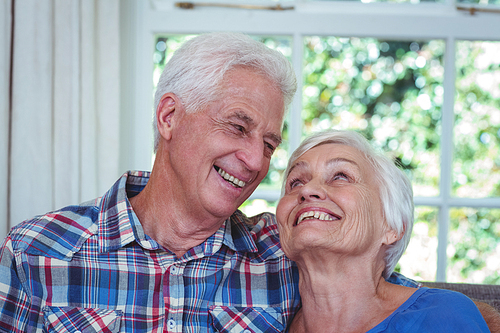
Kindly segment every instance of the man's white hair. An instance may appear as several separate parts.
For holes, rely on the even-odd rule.
[[[158,83],[154,101],[155,113],[153,124],[154,132],[154,147],[156,152],[160,138],[157,127],[156,113],[160,100],[165,93],[173,93],[177,95],[185,106],[187,112],[197,112],[218,99],[222,93],[220,86],[225,74],[229,71],[236,68],[248,68],[266,77],[279,88],[283,96],[285,109],[290,104],[297,89],[296,77],[290,62],[279,52],[272,49],[242,33],[223,32],[203,34],[185,42],[174,54],[166,65]]]

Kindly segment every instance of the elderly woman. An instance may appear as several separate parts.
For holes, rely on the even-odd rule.
[[[425,288],[416,289],[393,284],[386,281],[408,244],[413,224],[413,200],[411,183],[405,175],[390,159],[375,151],[364,137],[352,131],[328,131],[309,137],[291,156],[287,170],[281,199],[276,210],[282,246],[287,256],[298,264],[300,280],[299,285],[303,308],[295,317],[289,332],[490,332],[475,304],[468,297],[456,292]]]

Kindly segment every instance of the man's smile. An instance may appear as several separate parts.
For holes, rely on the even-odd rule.
[[[222,168],[215,166],[214,167],[217,171],[228,183],[237,188],[241,188],[245,186],[246,184],[245,182],[231,175],[222,169]]]

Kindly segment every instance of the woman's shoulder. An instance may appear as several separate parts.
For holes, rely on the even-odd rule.
[[[435,288],[425,286],[425,283],[420,289],[424,290],[427,297],[433,297],[433,295],[437,295],[445,297],[457,297],[461,298],[464,297],[469,298],[462,293],[451,290]]]
[[[416,291],[409,300],[412,300],[411,304],[408,304],[408,310],[428,312],[427,317],[431,316],[442,317],[448,313],[455,316],[459,313],[464,312],[476,314],[475,313],[479,314],[479,311],[474,303],[470,298],[463,294],[458,292],[449,290],[423,287]]]
[[[450,302],[457,302],[467,304],[471,304],[475,306],[471,299],[462,293],[450,290],[433,288],[425,287],[421,288],[421,294],[418,298],[420,303],[424,303],[429,302],[429,303],[438,305],[441,304],[447,307],[451,305]]]
[[[414,295],[412,304],[409,305],[406,311],[414,325],[421,326],[422,331],[437,332],[456,332],[460,331],[489,332],[486,324],[482,316],[473,301],[463,294],[455,291],[423,287],[417,290]]]
[[[490,332],[483,318],[474,303],[466,296],[458,292],[440,289],[423,287],[416,290],[411,297],[394,312],[385,322],[384,328],[379,332],[485,332]]]

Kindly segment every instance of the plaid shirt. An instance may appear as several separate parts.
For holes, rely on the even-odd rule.
[[[231,332],[282,332],[300,304],[297,269],[286,257],[279,246],[276,223],[273,214],[263,214],[250,220],[238,211],[225,222],[218,231],[205,241],[178,258],[145,234],[127,199],[140,192],[150,178],[148,172],[128,172],[103,197],[77,206],[70,206],[23,223],[13,228],[0,250],[0,332]]]

